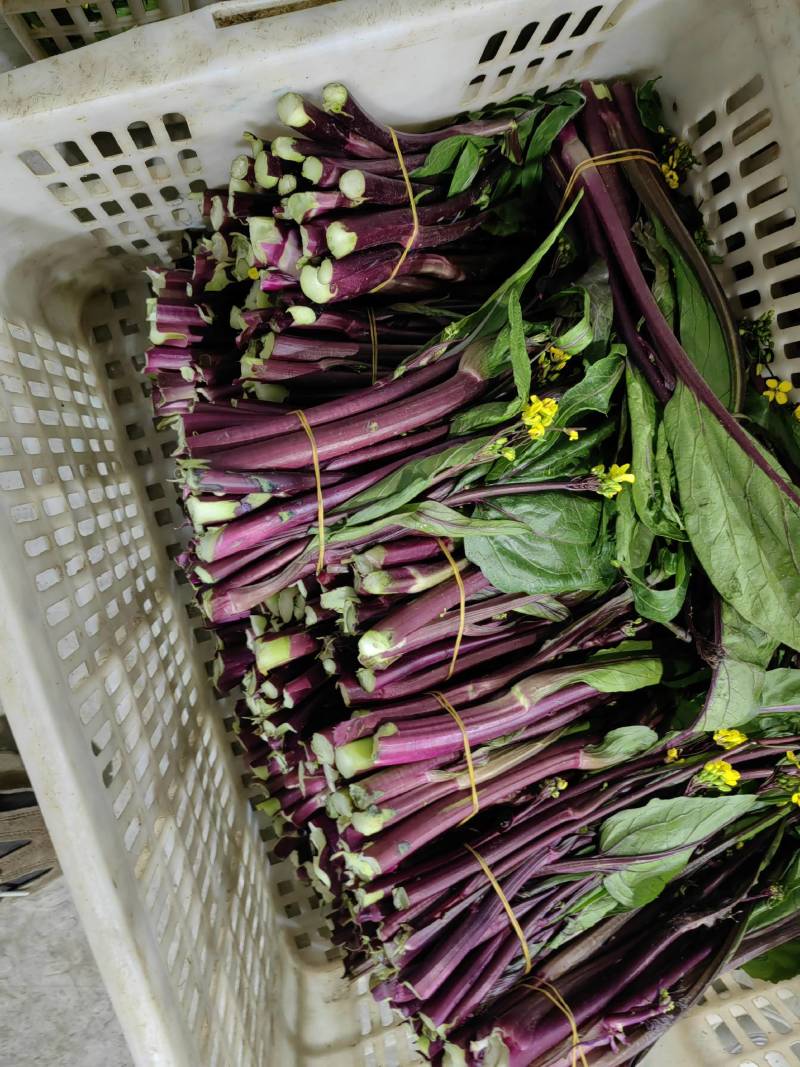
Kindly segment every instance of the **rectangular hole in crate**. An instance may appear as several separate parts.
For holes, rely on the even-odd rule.
[[[800,258],[800,244],[795,243],[791,243],[765,253],[762,258],[765,266],[768,270]]]
[[[146,122],[139,120],[128,125],[127,129],[132,141],[138,149],[143,149],[151,147],[155,145],[155,140],[149,126]]]
[[[558,38],[565,26],[570,16],[570,12],[566,12],[556,17],[552,22],[541,40],[541,45],[547,45],[552,43]]]
[[[179,151],[177,157],[183,173],[188,176],[201,171],[201,165],[196,152],[191,149],[184,149]]]
[[[48,185],[47,188],[51,193],[60,203],[67,204],[74,202],[77,198],[75,194],[65,182],[55,182]]]
[[[18,157],[34,175],[41,176],[54,173],[54,169],[40,152],[36,150],[27,150],[18,154]]]
[[[764,84],[763,79],[760,74],[757,74],[744,85],[729,96],[726,102],[726,113],[731,114],[753,99],[762,91]]]
[[[779,158],[780,154],[780,148],[777,142],[773,141],[745,158],[739,165],[739,172],[742,177],[746,177],[758,171]]]
[[[570,36],[574,38],[585,35],[591,27],[597,16],[603,8],[599,5],[587,10],[581,18]]]
[[[162,157],[153,157],[145,161],[145,165],[149,172],[151,177],[155,180],[164,180],[170,177],[171,173],[165,161]]]
[[[519,32],[517,37],[510,51],[512,55],[525,50],[528,46],[539,25],[539,22],[530,22],[523,27]]]
[[[796,220],[796,215],[793,209],[787,208],[756,223],[754,229],[755,235],[759,239],[770,235],[792,226]]]
[[[800,293],[800,275],[796,275],[790,278],[781,280],[772,284],[770,288],[771,297],[778,299]]]
[[[108,192],[108,187],[99,175],[95,173],[80,176],[80,180],[90,195],[101,195]]]
[[[139,180],[130,165],[124,164],[113,167],[113,173],[121,187],[128,189],[137,187],[139,184]]]
[[[76,142],[72,141],[55,143],[54,148],[69,166],[76,166],[84,164],[88,162],[87,158]]]
[[[800,308],[794,309],[779,313],[776,318],[777,326],[781,329],[789,329],[800,325]]]
[[[168,113],[162,116],[162,120],[166,131],[170,140],[175,141],[188,140],[191,136],[190,128],[186,119],[181,113]]]
[[[490,36],[485,45],[478,62],[481,63],[489,62],[496,57],[503,42],[506,36],[506,30],[496,32]]]
[[[764,108],[738,126],[734,128],[731,137],[733,145],[737,146],[748,140],[771,124],[772,118],[772,113],[768,108]]]
[[[72,214],[79,222],[84,223],[95,221],[95,217],[89,209],[84,207],[79,207],[72,210]]]
[[[788,183],[786,177],[782,175],[778,176],[753,190],[747,194],[747,203],[749,207],[754,207],[773,199],[786,191],[788,187]]]

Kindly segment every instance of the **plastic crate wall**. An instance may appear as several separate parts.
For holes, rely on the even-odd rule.
[[[100,41],[134,27],[155,22],[189,11],[189,0],[92,0],[88,3],[76,3],[65,0],[0,0],[0,13],[17,39],[32,59],[41,59]]]
[[[246,801],[253,785],[243,779],[206,676],[211,651],[186,587],[171,564],[183,538],[171,479],[171,437],[154,427],[139,370],[144,346],[142,265],[167,261],[179,231],[198,222],[192,192],[224,181],[243,129],[269,132],[276,97],[289,87],[311,92],[333,79],[346,79],[364,102],[391,122],[420,121],[574,77],[660,73],[674,124],[690,137],[706,166],[695,182],[711,234],[726,253],[727,289],[750,314],[777,307],[781,373],[790,374],[800,340],[800,236],[794,207],[799,166],[794,71],[798,52],[785,49],[787,3],[671,0],[547,1],[535,7],[522,0],[397,0],[379,5],[346,0],[297,9],[231,2],[184,17],[178,36],[150,28],[16,73],[0,82],[0,208],[2,308],[7,317],[0,343],[0,523],[0,668],[16,732],[84,923],[137,1062],[144,1065],[402,1067],[415,1059],[406,1033],[360,984],[345,985],[317,903],[286,863],[270,868],[261,830]],[[702,1051],[677,1062],[785,1067],[760,1038],[738,1061],[714,1040],[700,1010],[666,1042],[703,1032]]]

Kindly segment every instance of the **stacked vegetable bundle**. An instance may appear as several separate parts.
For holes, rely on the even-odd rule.
[[[222,693],[243,687],[236,711],[240,742],[280,833],[278,848],[326,898],[351,974],[371,967],[376,993],[412,1020],[420,1048],[437,1064],[493,1064],[632,1063],[724,967],[745,962],[767,976],[794,973],[795,949],[771,951],[797,936],[800,701],[800,571],[800,424],[773,369],[767,322],[736,324],[706,258],[708,242],[688,202],[671,195],[693,163],[690,150],[664,130],[654,86],[585,86],[508,102],[428,134],[400,133],[372,119],[340,84],[325,88],[321,107],[290,93],[279,102],[279,117],[297,133],[266,143],[248,134],[251,151],[232,162],[230,188],[205,194],[212,229],[173,270],[154,272],[149,358],[156,411],[179,431],[178,474],[194,535],[181,560],[218,644],[214,681]]]

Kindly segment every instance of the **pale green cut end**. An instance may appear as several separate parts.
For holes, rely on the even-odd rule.
[[[281,231],[273,218],[269,216],[250,216],[248,224],[249,239],[253,254],[259,263],[264,264],[268,262],[261,245],[272,245],[280,243],[282,239]]]
[[[318,269],[309,264],[302,268],[300,275],[300,285],[303,292],[308,298],[314,302],[323,304],[331,301],[334,295],[329,286],[320,281],[318,274]]]
[[[392,809],[381,809],[380,812],[354,812],[351,819],[352,824],[356,831],[365,836],[371,836],[381,832],[385,825],[392,818],[395,813]]]
[[[206,532],[203,536],[198,539],[195,551],[199,560],[206,562],[212,562],[215,558],[215,546],[222,533],[221,529],[214,529]]]
[[[328,249],[337,260],[352,253],[356,248],[358,239],[356,234],[350,231],[344,222],[336,220],[327,226],[325,236]]]
[[[223,203],[222,198],[218,196],[213,196],[209,218],[212,226],[215,230],[219,230],[225,221],[225,206]]]
[[[273,140],[271,147],[271,153],[282,160],[294,162],[302,162],[305,157],[295,149],[296,141],[294,138],[286,136],[279,136]]]
[[[312,212],[316,206],[316,198],[312,192],[294,193],[288,197],[283,206],[285,216],[291,219],[299,224],[305,221],[307,215]]]
[[[305,109],[303,99],[298,93],[290,92],[283,95],[279,100],[277,106],[278,117],[283,124],[295,128],[301,128],[311,120]]]
[[[231,521],[235,516],[237,505],[236,499],[223,499],[205,500],[192,496],[185,501],[185,507],[196,530],[200,530],[207,526]]]
[[[255,191],[253,185],[245,179],[232,177],[229,180],[229,184],[228,189],[229,195],[236,193],[252,193]]]
[[[324,735],[318,733],[313,735],[311,742],[311,749],[319,761],[328,766],[333,766],[335,759],[335,751],[333,746]]]
[[[254,165],[254,176],[256,181],[262,188],[267,189],[273,188],[278,183],[278,177],[271,173],[269,158],[269,153],[262,151],[256,157]]]
[[[277,190],[280,196],[288,195],[294,192],[297,187],[297,180],[295,174],[284,174],[278,181],[278,186]]]
[[[148,267],[144,272],[148,277],[153,292],[157,295],[162,292],[166,284],[165,275]],[[320,166],[320,174],[321,172],[321,164]]]
[[[361,583],[364,590],[373,595],[383,595],[391,585],[393,580],[391,574],[385,571],[376,570],[371,572],[364,576]]]
[[[364,196],[366,183],[364,174],[361,170],[353,169],[345,172],[341,177],[339,181],[339,190],[352,201],[360,201]]]
[[[366,737],[352,742],[336,749],[335,758],[335,764],[341,775],[346,778],[350,778],[371,769],[374,764],[374,741],[373,737]]]
[[[305,305],[291,305],[286,310],[296,325],[311,325],[316,321],[317,317],[316,313],[313,308]]]
[[[320,159],[314,156],[309,156],[304,159],[301,171],[303,177],[315,185],[316,185],[322,176],[323,170],[323,165]]]
[[[381,660],[391,651],[393,643],[393,637],[383,631],[369,630],[362,635],[359,641],[359,660],[365,666],[372,666]]]
[[[271,670],[290,662],[291,658],[291,642],[289,637],[277,637],[268,641],[258,643],[255,650],[257,668],[260,673],[266,675]]]
[[[323,108],[327,113],[337,114],[342,113],[349,99],[348,89],[341,83],[330,83],[323,88],[322,97]]]

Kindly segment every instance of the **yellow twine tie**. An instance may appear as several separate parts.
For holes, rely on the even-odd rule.
[[[444,709],[452,716],[460,731],[462,736],[465,758],[470,784],[473,809],[458,825],[462,825],[479,812],[480,808],[477,787],[471,748],[465,724],[457,711],[442,693],[435,690],[432,694]]]
[[[451,567],[459,590],[459,625],[447,678],[451,678],[455,670],[456,664],[464,634],[466,620],[465,616],[466,608],[466,598],[464,586],[460,571],[457,564],[443,539],[437,537],[437,542]]]
[[[582,1049],[575,1016],[558,990],[555,986],[540,979],[536,979],[537,984],[529,983],[522,983],[525,987],[542,994],[556,1006],[566,1016],[572,1032],[572,1067],[578,1067],[578,1059],[583,1067],[588,1067],[588,1063]]]
[[[509,919],[510,924],[520,943],[525,961],[525,975],[530,972],[532,965],[530,954],[524,933],[502,888],[488,865],[480,854],[468,844],[464,846],[475,858],[501,902]]]
[[[319,536],[319,549],[316,571],[317,575],[322,571],[324,566],[325,544],[324,507],[318,451],[315,436],[304,412],[298,409],[293,412],[298,418],[308,438],[312,453],[312,460],[316,485]]]
[[[378,375],[378,336],[376,318],[372,308],[368,306],[367,311],[371,348],[371,378],[373,386],[376,383]]]
[[[567,203],[578,179],[586,170],[599,167],[619,164],[632,161],[645,162],[655,166],[660,170],[660,166],[654,154],[648,150],[640,149],[624,150],[617,150],[582,160],[574,169],[565,188],[557,213],[559,218]]]
[[[412,221],[412,230],[399,258],[388,277],[369,292],[376,293],[394,280],[417,239],[419,228],[418,214],[411,183],[405,161],[395,131],[392,127],[388,127],[394,148],[396,152],[402,176],[406,186]]]

